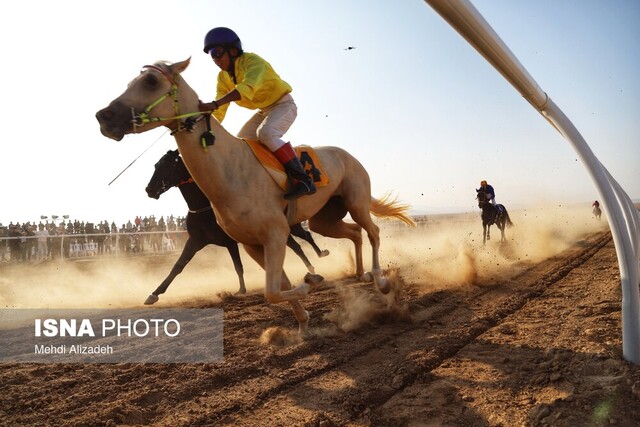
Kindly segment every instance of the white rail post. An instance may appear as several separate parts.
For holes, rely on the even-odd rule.
[[[640,250],[639,246],[640,232],[640,215],[628,196],[599,161],[573,124],[542,90],[492,28],[472,4],[467,0],[424,0],[458,32],[520,92],[522,96],[552,124],[571,144],[580,157],[592,178],[601,199],[613,237],[619,265],[622,290],[622,318],[623,358],[640,366]]]

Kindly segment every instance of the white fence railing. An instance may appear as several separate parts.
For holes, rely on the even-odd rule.
[[[125,232],[109,233],[69,234],[47,236],[46,253],[43,258],[60,259],[90,257],[108,253],[117,256],[136,253],[151,252],[162,253],[179,249],[188,236],[186,230],[173,230],[171,231]],[[39,253],[38,242],[39,236],[15,236],[13,237],[0,237],[0,261],[22,261],[22,256],[35,261],[44,256]],[[22,241],[21,253],[12,253],[10,241]]]

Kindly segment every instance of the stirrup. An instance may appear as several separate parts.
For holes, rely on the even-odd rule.
[[[304,195],[310,195],[316,193],[316,188],[314,184],[310,181],[310,185],[302,181],[297,181],[291,190],[284,194],[284,198],[288,200],[298,198]]]

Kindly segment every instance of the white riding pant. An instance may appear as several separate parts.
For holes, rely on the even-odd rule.
[[[286,94],[271,106],[258,110],[240,130],[237,135],[239,138],[246,139],[259,140],[273,152],[285,144],[282,137],[289,129],[297,117],[297,107],[293,98],[290,94]]]

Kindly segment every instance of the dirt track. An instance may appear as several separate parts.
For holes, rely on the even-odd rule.
[[[210,425],[258,426],[289,425],[331,426],[335,425],[488,426],[599,426],[604,425],[637,426],[640,419],[640,369],[622,360],[620,307],[621,293],[614,247],[609,232],[600,231],[579,239],[573,246],[545,260],[521,266],[515,274],[502,279],[484,273],[473,277],[471,285],[426,289],[412,273],[404,277],[402,268],[392,273],[397,289],[386,298],[353,279],[328,280],[303,303],[312,314],[313,337],[301,342],[295,334],[295,322],[288,305],[266,305],[260,291],[243,297],[227,296],[219,302],[183,301],[184,306],[223,307],[225,315],[224,363],[218,364],[175,364],[64,365],[0,364],[0,424],[9,426],[28,425],[156,425],[177,426]],[[500,250],[510,250],[508,242]]]

